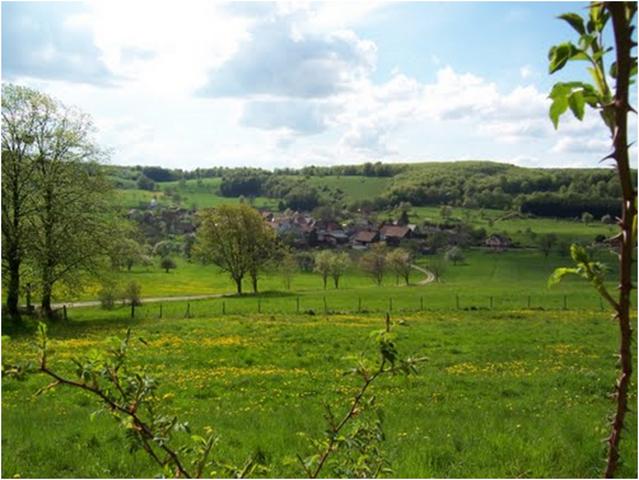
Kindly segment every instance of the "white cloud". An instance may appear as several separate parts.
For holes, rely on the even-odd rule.
[[[527,65],[523,65],[519,70],[521,78],[525,80],[532,76],[534,72],[531,66]]]

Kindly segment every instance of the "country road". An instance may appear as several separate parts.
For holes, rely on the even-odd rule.
[[[199,300],[219,298],[229,295],[227,294],[209,294],[207,295],[175,296],[167,297],[161,297],[143,298],[140,300],[144,303],[164,302],[177,301]],[[67,308],[80,307],[100,306],[101,302],[99,301],[83,301],[81,302],[76,302],[56,303],[51,306],[55,309],[62,308],[65,304]]]
[[[166,297],[159,297],[143,298],[140,300],[144,303],[166,302],[177,301],[201,300],[217,298],[221,298],[231,294],[208,294],[206,295],[174,296]],[[102,302],[95,300],[93,301],[67,302],[53,304],[51,308],[58,309],[66,305],[67,308],[74,308],[100,306]],[[424,274],[427,277],[416,283],[419,285],[426,285],[435,281],[435,277],[432,272],[424,268],[414,264],[410,267]]]

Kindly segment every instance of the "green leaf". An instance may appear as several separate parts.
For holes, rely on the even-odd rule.
[[[564,267],[560,267],[555,269],[548,279],[548,286],[549,288],[559,283],[566,275],[575,274],[579,274],[578,269],[576,268]]]
[[[575,13],[567,13],[557,17],[566,21],[575,30],[581,35],[584,35],[586,32],[584,25],[583,19],[579,15]]]
[[[585,111],[585,103],[584,96],[581,90],[575,90],[568,98],[568,104],[572,112],[578,120],[583,120],[584,115]]]
[[[576,244],[571,244],[570,250],[571,258],[578,264],[585,264],[590,262],[589,256],[585,248],[581,246]]]
[[[563,97],[558,97],[554,99],[550,107],[549,114],[551,120],[556,130],[558,127],[559,117],[567,110],[568,106],[568,101],[566,97],[562,96]]]
[[[567,42],[551,47],[548,55],[549,61],[549,73],[551,74],[563,68],[568,61],[575,53],[576,48],[571,42]]]

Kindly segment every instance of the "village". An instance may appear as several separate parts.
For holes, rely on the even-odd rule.
[[[458,219],[444,219],[439,223],[431,221],[425,221],[420,224],[408,222],[407,215],[400,215],[398,219],[387,218],[379,221],[375,215],[336,215],[320,218],[309,212],[294,211],[289,209],[279,212],[263,209],[259,212],[267,225],[273,229],[282,243],[296,250],[302,250],[318,248],[349,249],[360,251],[366,250],[373,244],[380,242],[390,247],[404,247],[416,254],[430,255],[453,246],[466,248],[471,247],[484,247],[496,252],[500,252],[516,246],[508,235],[495,233],[487,235],[484,229],[471,226]],[[168,240],[174,240],[180,236],[195,236],[197,229],[197,210],[178,207],[162,207],[153,200],[150,204],[129,210],[126,217],[136,223],[146,240],[151,244]]]

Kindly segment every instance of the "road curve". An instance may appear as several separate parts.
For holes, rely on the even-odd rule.
[[[426,285],[435,281],[435,275],[429,270],[425,268],[419,266],[415,264],[412,264],[411,267],[416,270],[426,275],[426,278],[416,283],[419,285]]]

